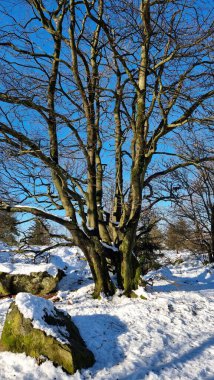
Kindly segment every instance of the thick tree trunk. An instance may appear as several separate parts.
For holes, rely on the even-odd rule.
[[[211,248],[209,254],[209,262],[212,263],[214,262],[214,203],[211,208],[211,246],[210,244]]]
[[[106,259],[99,254],[101,253],[96,252],[93,247],[89,249],[89,257],[90,255],[89,263],[92,273],[94,279],[95,285],[94,293],[93,294],[94,298],[99,298],[100,294],[103,293],[107,296],[112,296],[115,292],[115,288],[110,278],[107,265]]]
[[[141,272],[139,264],[133,252],[135,243],[136,229],[136,225],[131,225],[128,230],[123,235],[118,252],[104,247],[100,242],[98,237],[94,236],[89,238],[81,231],[71,231],[75,243],[83,252],[89,264],[95,285],[94,294],[94,298],[99,298],[100,294],[103,293],[108,296],[115,294],[115,287],[110,277],[109,270],[107,263],[107,258],[111,259],[114,264],[117,275],[118,287],[124,290],[124,294],[129,297],[133,297],[136,293],[132,292],[138,287]]]
[[[93,237],[94,241],[92,239],[86,237],[81,231],[76,232],[72,234],[75,244],[82,250],[89,264],[95,285],[94,293],[93,294],[94,298],[99,298],[100,294],[103,293],[107,296],[112,296],[115,292],[115,288],[110,278],[107,264],[106,259],[102,252],[103,250],[101,244],[97,241],[95,237]]]
[[[133,290],[137,289],[139,283],[141,271],[139,264],[133,252],[134,247],[135,243],[135,228],[130,228],[126,233],[122,242],[120,246],[121,258],[122,258],[121,265],[121,275],[122,285],[124,290],[124,294],[130,297],[134,296],[134,294]]]

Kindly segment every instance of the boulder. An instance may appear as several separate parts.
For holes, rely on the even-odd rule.
[[[43,295],[54,291],[59,281],[63,275],[63,271],[59,270],[52,264],[42,264],[36,265],[17,263],[18,264],[4,263],[0,265],[0,296],[4,296],[14,294],[21,292],[29,292],[33,294]]]
[[[80,335],[78,328],[74,324],[68,314],[55,308],[51,301],[25,293],[19,293],[10,307],[7,314],[0,342],[0,347],[1,351],[10,351],[16,353],[25,353],[30,356],[36,358],[38,363],[42,362],[46,358],[52,361],[54,365],[60,365],[67,373],[72,374],[77,370],[83,368],[88,368],[94,364],[94,357],[91,351],[89,351]]]

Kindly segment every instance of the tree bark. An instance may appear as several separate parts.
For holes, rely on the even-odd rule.
[[[214,262],[214,203],[211,208],[211,248],[209,254],[209,262],[212,263]]]
[[[85,234],[81,231],[75,231],[71,231],[74,242],[83,252],[89,264],[93,278],[95,286],[93,294],[94,298],[99,298],[101,293],[103,293],[107,296],[112,296],[115,292],[115,288],[111,280],[108,269],[107,263],[102,246],[99,241],[96,237],[87,238]]]
[[[131,297],[134,295],[133,290],[137,290],[140,278],[141,270],[140,266],[133,252],[135,244],[135,240],[136,232],[137,225],[129,227],[129,228],[125,235],[123,240],[120,245],[121,261],[121,275],[122,286],[124,290],[124,294],[129,297]]]

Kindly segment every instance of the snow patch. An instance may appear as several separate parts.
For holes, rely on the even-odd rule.
[[[30,275],[31,273],[46,272],[52,277],[56,277],[58,273],[58,269],[52,264],[41,264],[35,265],[31,264],[15,263],[17,264],[7,263],[0,263],[0,272],[7,273],[13,275],[21,274],[22,275]]]
[[[112,245],[110,245],[106,243],[101,241],[101,243],[103,246],[104,247],[108,249],[110,249],[115,252],[118,252],[118,248],[116,248],[113,244],[112,242]]]
[[[7,352],[2,352],[1,355],[0,380],[5,380],[45,380],[71,380],[71,377],[72,376],[66,374],[60,367],[55,368],[49,360],[39,366],[38,366],[35,359],[25,355],[26,354],[18,354]],[[73,376],[72,380],[80,380],[79,372]]]
[[[44,331],[47,335],[55,338],[63,344],[69,344],[69,334],[65,326],[54,325],[50,325],[46,323],[45,318],[47,316],[57,317],[56,311],[52,302],[43,298],[34,296],[28,293],[19,293],[15,299],[15,303],[22,314],[26,319],[30,319],[34,328]]]

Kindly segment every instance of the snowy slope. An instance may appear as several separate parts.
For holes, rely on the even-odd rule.
[[[67,275],[61,282],[59,287],[57,307],[67,311],[73,318],[88,346],[95,353],[96,363],[92,368],[78,372],[73,376],[66,375],[60,368],[56,368],[49,362],[44,363],[39,367],[32,358],[26,358],[24,354],[0,353],[0,380],[7,380],[15,379],[22,380],[84,380],[89,379],[102,380],[179,380],[214,380],[214,272],[212,268],[203,266],[200,260],[192,259],[189,254],[185,252],[185,258],[189,258],[187,262],[174,265],[169,265],[155,272],[151,272],[146,276],[150,284],[146,292],[142,289],[138,292],[146,296],[148,300],[136,299],[131,300],[116,294],[111,301],[103,297],[100,301],[91,299],[92,284],[90,273],[86,263],[78,249],[69,250],[64,247],[53,252],[52,261],[53,265],[67,267]],[[1,299],[0,304],[0,324],[2,328],[7,309],[10,303],[10,299]],[[167,256],[169,260],[180,258],[171,253]]]

